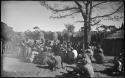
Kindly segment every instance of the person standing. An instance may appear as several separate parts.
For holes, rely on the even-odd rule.
[[[69,62],[71,62],[73,60],[74,54],[72,53],[73,47],[72,47],[70,42],[68,42],[67,47],[67,57]]]
[[[104,59],[103,48],[102,50],[101,45],[98,45],[97,48],[97,53],[95,58],[97,63],[101,63],[100,64],[104,63]]]
[[[89,48],[85,50],[85,54],[86,52],[90,58],[90,59],[93,63],[95,61],[93,55],[93,51],[91,47],[89,45]]]
[[[20,50],[20,56],[23,60],[26,56],[25,53],[26,55],[25,51],[26,53],[26,48],[24,42],[25,41],[21,41],[19,44]]]

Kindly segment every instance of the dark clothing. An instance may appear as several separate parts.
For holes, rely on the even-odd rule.
[[[103,51],[100,47],[98,50],[97,48],[95,55],[94,56],[96,60],[97,63],[103,63],[104,61],[104,56]]]
[[[59,54],[60,50],[59,46],[57,45],[53,45],[52,50],[52,52],[56,53],[54,54]]]

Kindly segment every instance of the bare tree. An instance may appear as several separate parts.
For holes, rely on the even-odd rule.
[[[94,26],[100,23],[103,19],[107,20],[120,19],[124,17],[123,13],[124,11],[124,3],[122,1],[118,2],[104,1],[99,1],[95,2],[91,0],[84,1],[80,1],[74,0],[70,2],[66,1],[67,2],[63,1],[60,1],[54,2],[54,5],[53,2],[46,1],[42,1],[40,2],[42,6],[46,6],[45,7],[53,12],[53,15],[49,17],[54,18],[64,18],[69,16],[73,16],[79,14],[82,16],[82,20],[76,22],[82,22],[84,23],[84,27],[83,31],[84,35],[84,40],[83,49],[89,48],[88,47],[88,45],[90,41],[91,37],[90,33],[91,27],[92,26]],[[99,12],[103,10],[103,9],[107,9],[108,10],[107,12]],[[97,15],[94,14],[95,11]],[[106,8],[110,8],[112,9],[108,9]],[[60,5],[62,4],[65,6]],[[114,4],[114,5],[112,4],[113,2]]]

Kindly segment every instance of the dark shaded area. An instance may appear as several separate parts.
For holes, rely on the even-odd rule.
[[[49,67],[47,66],[43,66],[37,65],[36,67],[45,69],[49,69]]]
[[[124,29],[122,28],[119,29],[111,32],[104,38],[103,42],[103,46],[104,52],[106,55],[118,56],[120,52],[124,52]]]
[[[68,71],[68,73],[64,73],[64,74],[60,76],[56,76],[56,78],[85,78],[85,76],[81,74],[78,74],[78,72],[81,73],[79,71],[75,70],[73,71]]]
[[[102,71],[98,71],[101,73],[106,74],[109,76],[116,76],[114,77],[119,76],[124,76],[124,73],[113,74],[114,70],[115,69],[110,68],[106,68],[106,69]]]
[[[66,63],[70,65],[74,64],[73,63],[72,61],[68,60],[63,62]]]
[[[11,29],[13,28],[8,27],[7,24],[6,24],[3,22],[1,22],[1,27],[0,25],[1,29],[1,40],[8,41],[11,39],[7,36],[7,32],[6,31]]]
[[[114,56],[120,55],[118,54],[124,50],[124,39],[105,39],[103,42],[103,47],[105,55],[109,55]]]

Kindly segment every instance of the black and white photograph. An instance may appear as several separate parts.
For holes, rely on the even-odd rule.
[[[2,0],[1,3],[1,77],[31,77],[64,78],[102,78],[100,77],[107,78],[124,78],[124,1],[120,0],[115,1],[105,0],[100,1],[88,0],[70,0],[66,1],[60,0],[55,1],[43,0],[35,0],[21,1],[13,0],[7,1]]]

